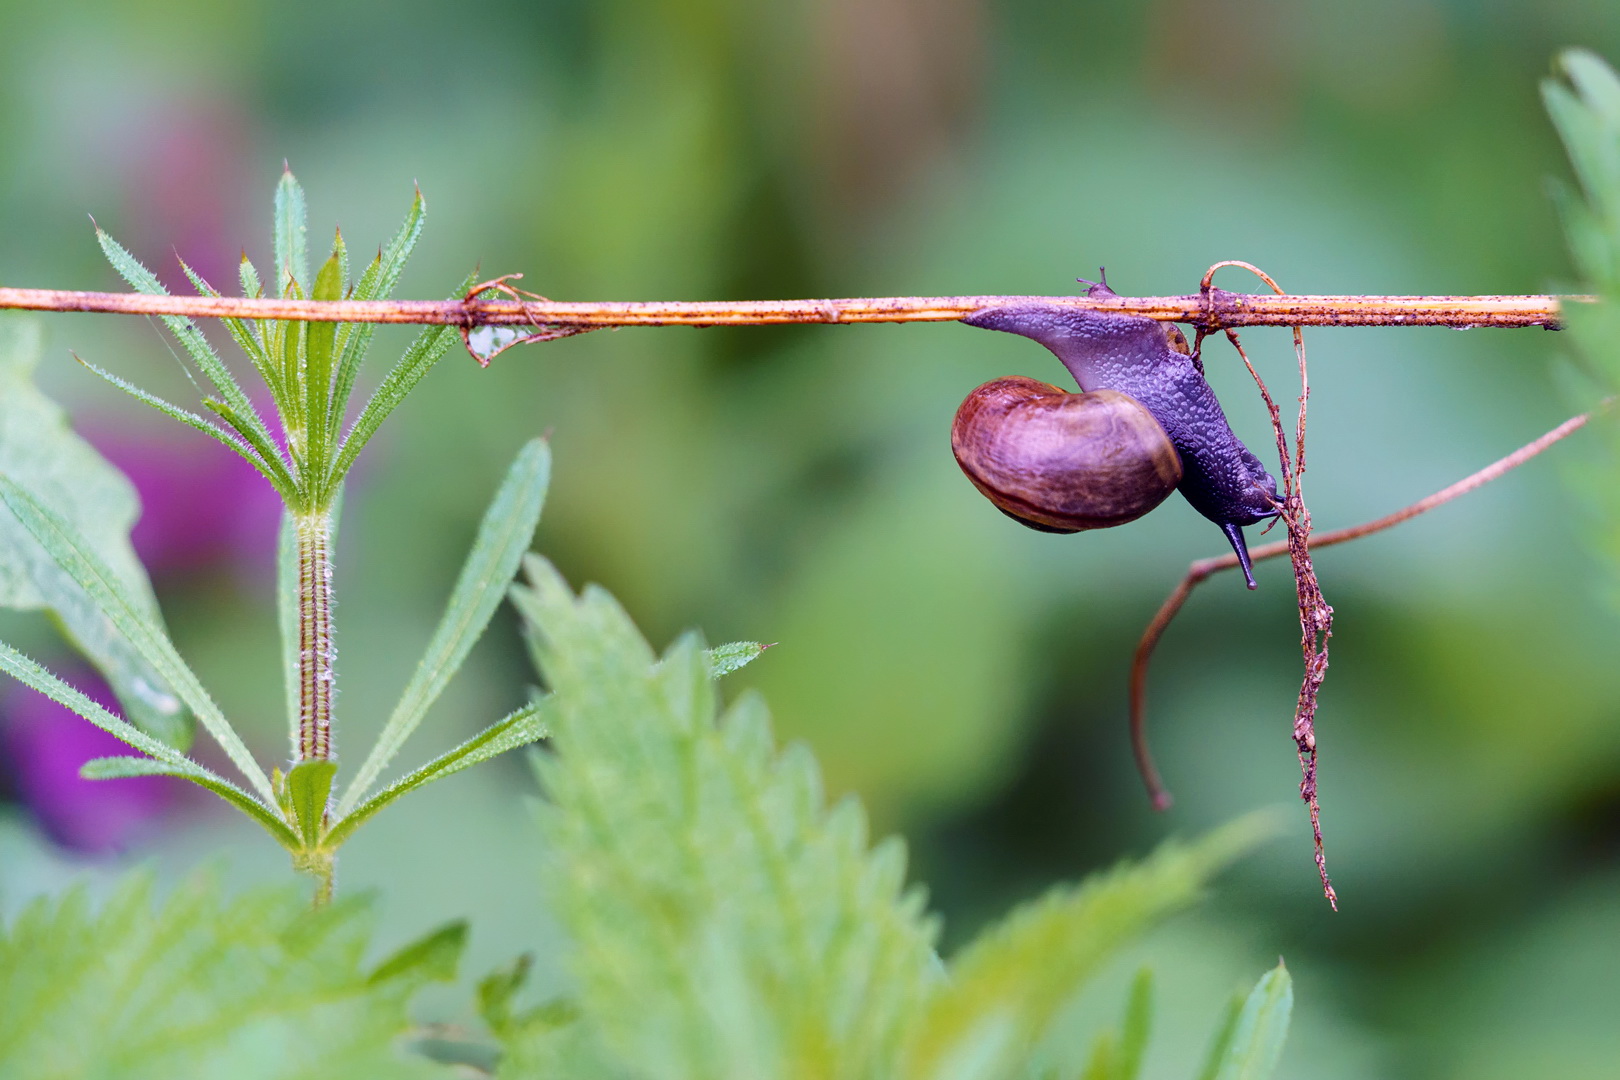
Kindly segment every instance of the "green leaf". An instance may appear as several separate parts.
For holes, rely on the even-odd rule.
[[[436,981],[453,981],[456,977],[460,958],[464,950],[468,935],[468,923],[464,920],[455,920],[406,945],[381,962],[368,978],[368,984],[375,985],[401,979],[424,978]]]
[[[360,826],[391,802],[410,791],[507,752],[550,737],[550,709],[549,698],[516,711],[444,754],[383,789],[340,818],[332,827],[325,840],[326,846],[336,849]]]
[[[284,165],[284,171],[276,189],[274,203],[274,250],[278,292],[282,297],[295,295],[294,285],[307,286],[309,280],[307,264],[307,209],[303,190],[289,168]]]
[[[549,481],[551,460],[549,446],[542,438],[527,442],[511,465],[485,515],[438,627],[377,741],[339,803],[340,815],[356,805],[422,720],[482,634],[507,591],[530,544],[541,513]]]
[[[296,529],[292,512],[284,509],[278,539],[277,566],[277,615],[280,634],[285,703],[292,753],[296,755],[300,740],[301,691],[299,670],[300,652],[299,627],[299,572]]]
[[[406,965],[393,978],[379,978],[363,966],[375,920],[368,900],[346,898],[312,912],[305,889],[282,887],[227,897],[214,881],[198,877],[184,883],[155,905],[150,875],[128,876],[97,911],[82,889],[30,904],[0,937],[0,1069],[9,1080],[57,1080],[68,1077],[116,1077],[120,1080],[171,1080],[194,1077],[250,1077],[254,1080],[334,1080],[444,1077],[443,1069],[402,1055],[396,1042],[410,1029],[409,1002],[427,981],[443,977],[443,962]]]
[[[221,321],[238,345],[249,358],[255,369],[270,390],[276,406],[280,410],[281,402],[278,374],[255,329],[244,319],[222,316]],[[180,265],[199,294],[214,297],[222,295],[181,258]],[[243,265],[247,272],[253,271],[244,254]],[[252,280],[256,283],[256,272]]]
[[[225,403],[254,434],[250,441],[257,445],[272,445],[273,440],[268,429],[230,371],[191,319],[178,316],[160,316],[162,320],[216,389]],[[138,292],[150,295],[168,295],[167,291],[153,274],[120,245],[98,227],[97,238],[105,256],[124,279]]]
[[[720,678],[743,668],[763,654],[770,645],[747,641],[743,641],[717,646],[706,651],[706,659],[708,663],[711,678]]]
[[[1143,968],[1133,981],[1127,1004],[1120,1044],[1119,1067],[1116,1075],[1119,1080],[1137,1080],[1151,1032],[1153,1008],[1153,980],[1151,971]]]
[[[1238,1022],[1246,1000],[1242,993],[1237,993],[1229,1002],[1218,1025],[1203,1067],[1199,1074],[1199,1080],[1216,1080],[1232,1045]]]
[[[323,478],[325,465],[333,456],[334,429],[330,426],[330,405],[337,324],[330,322],[311,322],[306,332],[306,402],[304,411],[309,424],[310,474],[319,482]],[[340,232],[335,241],[333,253],[323,265],[314,282],[312,298],[318,300],[341,300],[345,283],[343,279],[346,257]]]
[[[327,759],[299,761],[286,775],[286,784],[288,802],[292,809],[306,850],[311,850],[318,846],[326,816],[331,788],[337,766],[335,761]]]
[[[247,813],[262,825],[281,843],[297,842],[291,831],[277,816],[249,794],[186,757],[178,751],[111,713],[30,659],[0,641],[0,669],[130,746],[150,755],[154,762],[136,758],[97,759],[105,764],[87,763],[82,774],[91,779],[160,773],[179,776],[213,791]]]
[[[61,409],[34,386],[33,375],[41,353],[40,323],[28,317],[0,317],[0,473],[31,490],[77,527],[120,583],[134,606],[155,623],[161,618],[145,572],[130,543],[129,535],[140,508],[130,481],[71,430]],[[193,722],[162,677],[109,622],[82,587],[58,568],[54,559],[12,514],[0,509],[0,606],[21,610],[45,609],[54,615],[67,638],[107,679],[133,723],[171,745],[184,748],[191,741]]]
[[[190,762],[184,764],[163,760],[126,756],[115,756],[88,760],[78,771],[81,778],[89,780],[111,780],[143,776],[174,776],[196,784],[214,793],[236,807],[269,832],[272,837],[291,852],[300,849],[300,839],[277,815],[249,793],[226,780]]]
[[[76,526],[40,502],[6,476],[0,475],[0,497],[61,569],[84,590],[85,595],[190,708],[267,804],[274,802],[268,779],[193,673],[178,654],[143,594],[133,589],[113,571]]]
[[[366,443],[385,419],[405,398],[460,336],[456,327],[449,326],[429,326],[419,335],[370,398],[345,438],[332,471],[334,479],[344,476]],[[450,298],[459,300],[475,282],[474,275],[468,275],[461,288]]]
[[[1209,876],[1271,832],[1267,820],[1249,817],[1217,830],[1191,846],[1169,841],[1139,865],[1126,864],[1077,885],[1059,886],[983,931],[950,965],[951,980],[934,994],[907,1045],[903,1075],[914,1078],[1015,1076],[1027,1064],[1036,1044],[1046,1035],[1060,1008],[1069,1002],[1117,948],[1196,899]]]
[[[200,416],[172,404],[75,355],[75,359],[83,366],[112,385],[160,412],[212,437],[247,461],[285,498],[292,497],[293,482],[280,458],[272,450],[267,457],[246,442],[233,414],[228,418],[234,430],[221,428]],[[223,415],[226,406],[210,400],[209,405]]]
[[[552,693],[556,754],[535,755],[542,783],[552,802],[541,817],[552,858],[555,909],[576,943],[580,1006],[590,1035],[617,1063],[612,1073],[680,1078],[803,1076],[852,1078],[890,1076],[905,1023],[942,975],[932,947],[936,929],[917,891],[904,889],[905,856],[897,840],[869,847],[863,811],[852,798],[826,808],[814,760],[800,747],[776,754],[761,699],[748,693],[719,718],[708,662],[694,638],[684,638],[659,661],[613,598],[593,586],[577,599],[544,559],[527,558],[528,586],[513,591]]]
[[[353,291],[356,300],[386,299],[391,295],[425,224],[425,202],[418,187],[405,219],[396,235],[367,268]],[[336,382],[332,396],[330,430],[340,431],[358,372],[375,330],[375,323],[343,324],[337,339],[338,358]]]
[[[1293,1001],[1291,977],[1280,960],[1277,966],[1261,978],[1242,1006],[1216,1054],[1212,1054],[1212,1061],[1219,1061],[1212,1075],[1212,1080],[1268,1080],[1274,1073],[1287,1035]]]

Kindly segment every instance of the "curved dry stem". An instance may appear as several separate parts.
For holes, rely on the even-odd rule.
[[[1143,781],[1156,809],[1166,809],[1173,801],[1154,764],[1146,735],[1146,681],[1152,657],[1164,633],[1198,585],[1216,573],[1239,567],[1237,555],[1229,553],[1192,562],[1183,578],[1154,615],[1137,646],[1131,667],[1129,716],[1132,744]],[[1609,398],[1591,412],[1574,416],[1513,452],[1462,479],[1399,510],[1367,522],[1310,536],[1310,550],[1346,543],[1390,529],[1468,493],[1522,465],[1585,426],[1593,416],[1614,406],[1615,399]],[[1290,553],[1289,542],[1284,539],[1251,549],[1251,563],[1259,563]]]

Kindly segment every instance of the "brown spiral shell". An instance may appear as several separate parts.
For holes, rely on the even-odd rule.
[[[1027,377],[1013,376],[993,380],[972,391],[958,409],[952,428],[952,449],[966,476],[998,509],[1033,529],[1065,533],[1121,525],[1149,513],[1174,490],[1183,477],[1180,457],[1160,424],[1137,399],[1110,389],[1077,394]]]

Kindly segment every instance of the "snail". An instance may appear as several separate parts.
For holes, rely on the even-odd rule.
[[[1145,317],[1077,309],[1050,303],[1028,302],[981,309],[961,320],[969,325],[1028,336],[1051,350],[1077,380],[1081,394],[1020,377],[997,379],[974,390],[958,409],[952,431],[953,451],[967,478],[1001,510],[1032,529],[1072,532],[1124,524],[1152,511],[1174,489],[1224,533],[1238,557],[1249,589],[1256,588],[1242,528],[1278,514],[1276,481],[1232,430],[1181,330]],[[1088,297],[1114,297],[1105,281],[1090,283]]]

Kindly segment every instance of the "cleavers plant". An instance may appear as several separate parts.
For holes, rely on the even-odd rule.
[[[543,705],[535,702],[496,722],[459,746],[377,791],[377,782],[481,635],[511,582],[538,522],[549,478],[549,449],[542,439],[526,444],[513,462],[483,520],[438,628],[374,745],[339,796],[336,787],[333,554],[344,478],[379,427],[458,338],[455,326],[434,326],[419,334],[349,423],[350,403],[375,324],[224,319],[228,331],[266,387],[279,431],[268,425],[235,375],[192,319],[169,315],[164,321],[213,391],[203,402],[212,418],[176,406],[90,363],[84,366],[161,412],[213,437],[250,462],[284,501],[278,572],[278,601],[291,749],[291,765],[266,772],[173,646],[138,567],[117,566],[106,548],[13,470],[0,474],[0,495],[57,572],[52,609],[91,608],[112,637],[128,643],[143,669],[139,677],[119,678],[118,663],[86,648],[117,689],[130,718],[115,715],[11,647],[0,644],[0,667],[144,754],[87,762],[81,773],[92,780],[158,774],[179,776],[214,791],[256,821],[291,853],[295,867],[318,878],[317,903],[330,899],[336,850],[363,822],[406,792],[544,736]],[[426,207],[419,190],[398,232],[353,282],[344,236],[336,232],[329,257],[309,275],[305,193],[289,169],[277,185],[274,206],[274,295],[297,299],[387,299],[423,228]],[[207,730],[240,774],[241,782],[220,775],[184,754],[191,727],[177,718],[181,704]],[[132,288],[149,295],[166,291],[155,275],[98,226],[96,235],[107,258]],[[265,295],[260,273],[244,253],[239,278],[244,296]],[[733,667],[759,654],[762,647],[745,642],[710,655]],[[217,297],[214,286],[181,263],[199,293]],[[460,297],[473,285],[470,276],[454,295]],[[98,634],[76,631],[80,645]]]

